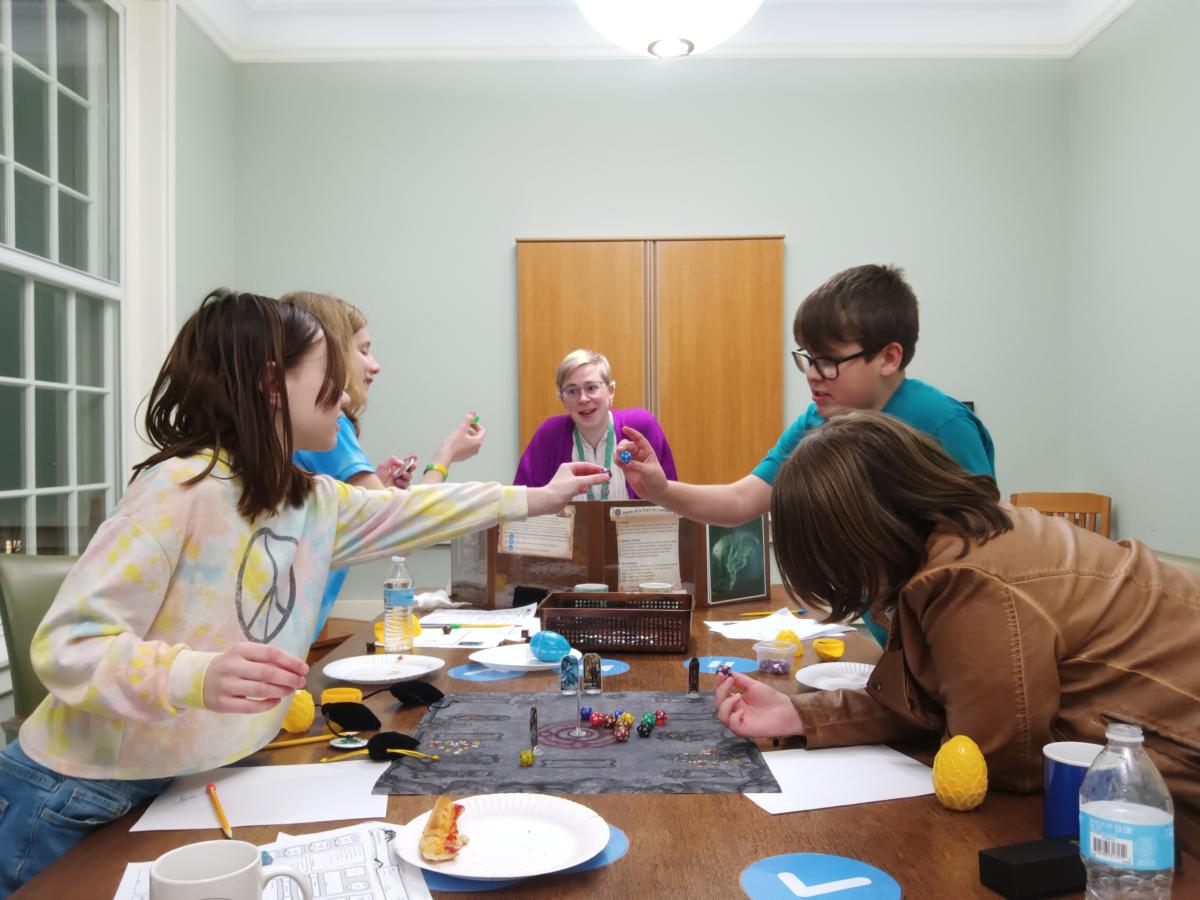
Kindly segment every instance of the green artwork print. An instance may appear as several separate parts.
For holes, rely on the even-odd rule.
[[[710,584],[710,602],[716,602],[762,596],[767,593],[763,542],[764,524],[761,517],[735,527],[711,526],[708,530]]]

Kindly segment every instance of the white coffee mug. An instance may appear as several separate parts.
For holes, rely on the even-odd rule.
[[[311,888],[306,875],[288,867],[275,865],[263,867],[260,849],[251,843],[231,840],[216,840],[187,845],[165,853],[152,864],[150,871],[150,900],[260,900],[269,881],[277,877],[290,878],[295,882],[304,900],[313,900]]]

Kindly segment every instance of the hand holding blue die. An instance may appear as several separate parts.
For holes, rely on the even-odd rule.
[[[621,463],[626,464],[630,462],[633,458],[632,452],[628,450],[621,450],[618,455],[618,458]]]

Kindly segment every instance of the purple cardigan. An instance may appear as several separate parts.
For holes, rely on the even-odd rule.
[[[541,487],[548,483],[562,463],[570,461],[574,452],[573,439],[574,425],[570,416],[565,414],[547,418],[539,426],[522,456],[512,483],[518,485]],[[676,468],[666,436],[653,414],[642,408],[611,409],[618,443],[624,436],[622,430],[624,426],[630,426],[643,434],[654,450],[668,480],[677,480]],[[627,487],[630,497],[637,498],[632,486]]]

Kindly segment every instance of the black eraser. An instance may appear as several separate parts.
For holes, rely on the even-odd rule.
[[[984,886],[1010,900],[1046,897],[1083,890],[1086,883],[1086,873],[1081,860],[1078,839],[1062,837],[1016,844],[979,851],[980,881]]]

